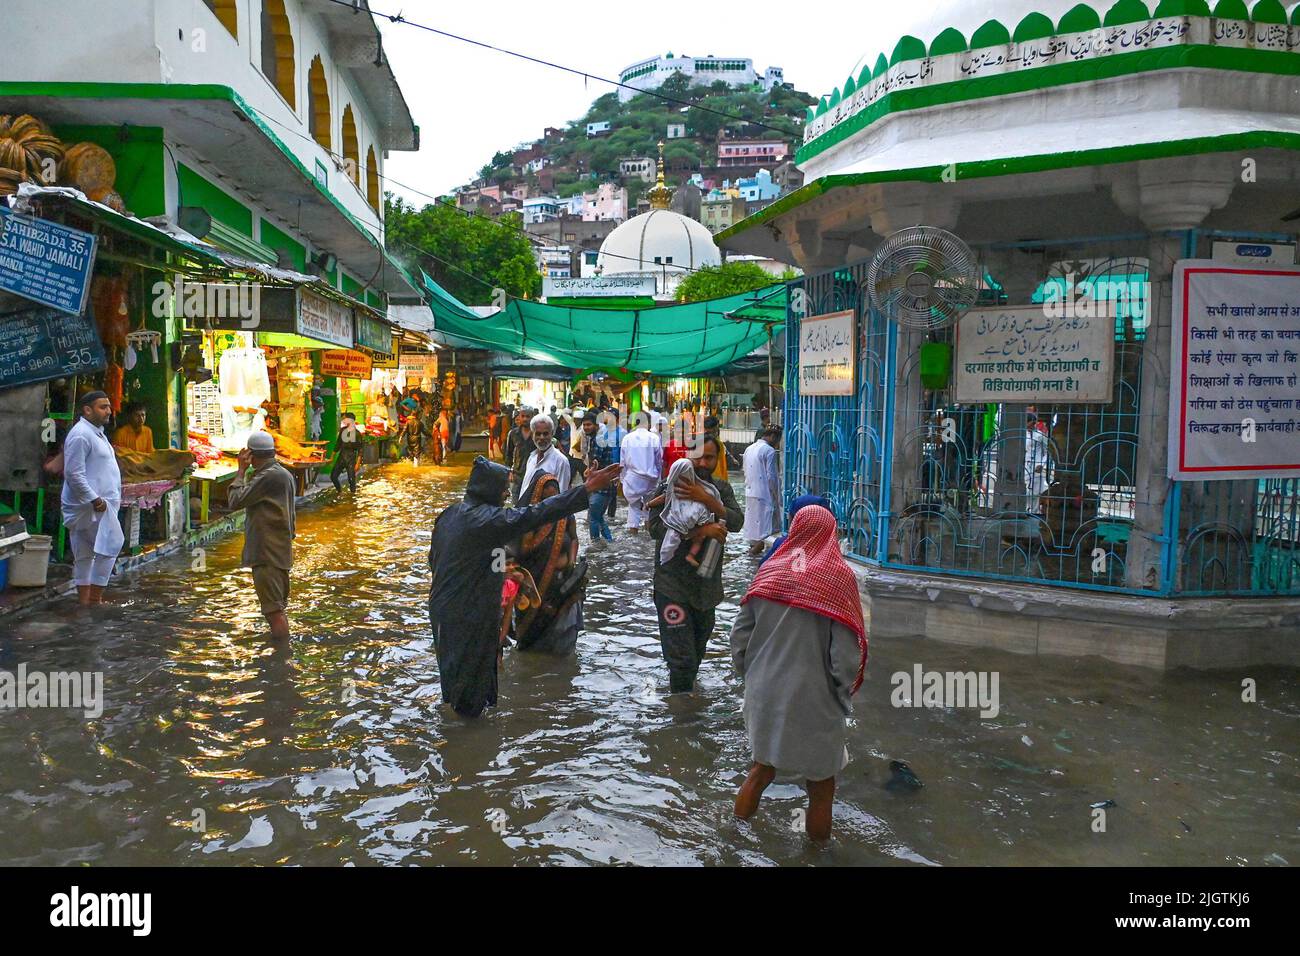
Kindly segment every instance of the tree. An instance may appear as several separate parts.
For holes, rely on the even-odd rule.
[[[386,245],[395,257],[407,264],[424,270],[457,299],[468,305],[493,304],[494,291],[498,288],[515,297],[535,297],[540,294],[541,280],[531,243],[523,231],[520,216],[511,213],[496,221],[462,211],[443,203],[429,204],[420,209],[386,193]]]
[[[693,302],[725,297],[763,288],[781,281],[753,262],[740,261],[723,263],[719,266],[704,267],[687,276],[677,288],[677,299],[681,302]]]

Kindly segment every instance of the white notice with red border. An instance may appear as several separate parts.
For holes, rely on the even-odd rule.
[[[1228,265],[1210,260],[1183,260],[1174,269],[1170,392],[1169,475],[1176,480],[1217,480],[1300,477],[1300,269],[1277,266]]]

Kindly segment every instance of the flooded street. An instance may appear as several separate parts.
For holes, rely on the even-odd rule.
[[[695,697],[669,699],[650,590],[651,543],[626,535],[621,504],[612,546],[588,551],[592,583],[576,659],[506,653],[498,708],[469,723],[441,707],[427,612],[429,535],[435,514],[461,494],[470,456],[450,468],[390,465],[364,479],[355,504],[347,495],[300,510],[290,613],[295,636],[288,655],[270,650],[247,570],[237,567],[242,535],[209,547],[203,573],[179,555],[112,584],[119,606],[85,618],[70,600],[0,624],[0,669],[103,671],[106,702],[102,716],[87,721],[78,710],[0,710],[0,864],[199,864],[935,864],[1280,865],[1300,863],[1300,695],[1293,671],[1165,675],[1100,662],[1041,659],[925,641],[875,641],[850,733],[851,763],[839,779],[834,840],[814,848],[795,824],[805,795],[794,786],[773,786],[751,824],[732,818],[733,797],[750,761],[725,637],[754,565],[737,534],[728,543],[727,597]],[[890,675],[919,663],[927,670],[991,670],[1000,673],[1001,713],[892,707]],[[890,759],[904,759],[926,786],[918,791],[886,790]],[[1105,833],[1093,833],[1091,804],[1113,799]],[[1259,703],[1241,702],[1241,677],[1257,680]]]

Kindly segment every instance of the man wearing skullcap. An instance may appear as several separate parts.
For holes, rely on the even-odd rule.
[[[81,605],[102,604],[102,596],[125,538],[118,516],[121,499],[121,477],[113,447],[103,429],[113,414],[110,399],[104,391],[93,391],[82,397],[79,408],[80,416],[67,435],[64,445],[64,483],[61,495],[61,509],[74,558],[74,581]]]
[[[274,438],[265,432],[257,430],[249,435],[247,446],[238,456],[238,473],[229,490],[228,501],[232,509],[243,508],[246,512],[245,535],[242,564],[252,569],[253,581],[262,612],[270,625],[272,636],[278,640],[287,640],[289,636],[287,610],[292,562],[292,541],[295,535],[295,488],[292,474],[275,460]]]

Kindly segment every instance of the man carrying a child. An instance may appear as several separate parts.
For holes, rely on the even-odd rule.
[[[729,483],[712,477],[721,450],[717,439],[706,434],[691,453],[692,468],[678,468],[674,474],[670,495],[668,481],[662,482],[649,506],[649,530],[655,542],[654,594],[662,651],[669,670],[671,693],[691,692],[714,625],[716,607],[723,601],[722,561],[703,562],[708,538],[724,544],[728,533],[741,531],[745,518]],[[690,506],[702,506],[712,518],[700,524],[700,510]]]

